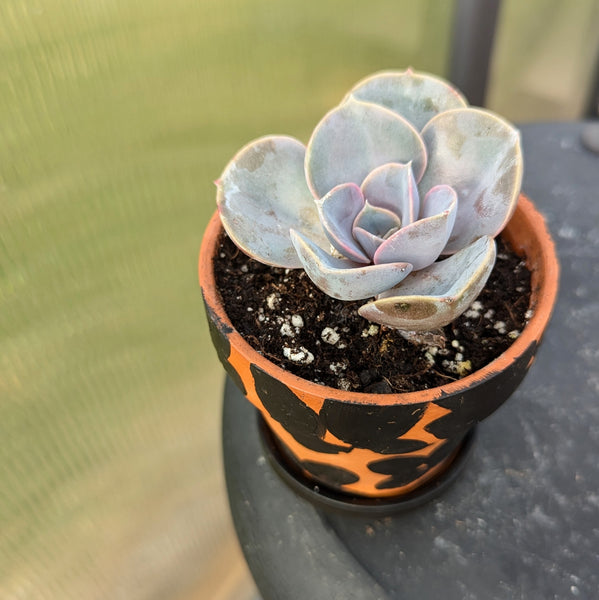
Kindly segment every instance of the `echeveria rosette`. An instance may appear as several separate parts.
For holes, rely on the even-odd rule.
[[[435,329],[451,322],[471,304],[486,282],[496,259],[494,237],[501,231],[514,211],[521,185],[522,159],[517,129],[489,111],[468,107],[462,95],[438,77],[409,71],[377,73],[357,84],[339,105],[322,118],[306,146],[287,136],[266,136],[248,144],[230,161],[218,182],[217,201],[223,226],[236,244],[256,260],[278,267],[303,268],[316,285],[329,295],[342,300],[375,299],[358,309],[362,317],[396,328],[418,331]]]

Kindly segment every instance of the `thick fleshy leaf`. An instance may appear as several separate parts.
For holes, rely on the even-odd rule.
[[[360,189],[356,184],[347,183],[334,187],[322,200],[317,202],[320,219],[329,240],[334,247],[344,256],[351,260],[362,263],[371,263],[370,258],[366,256],[359,244],[354,239],[352,233],[353,225],[356,218],[361,212],[365,203]]]
[[[307,146],[305,168],[309,187],[316,198],[321,198],[337,185],[350,182],[360,185],[372,170],[386,163],[395,162],[405,163],[411,161],[416,179],[420,180],[426,166],[426,151],[417,131],[409,122],[392,111],[378,105],[349,98],[346,102],[329,112],[316,127]]]
[[[359,314],[368,320],[406,331],[430,331],[446,325],[462,314],[481,292],[494,266],[496,251],[494,239],[489,236],[484,236],[447,259],[434,263],[427,268],[413,273],[399,285],[380,295],[378,299],[360,307]]]
[[[450,109],[466,107],[467,103],[465,99],[458,91],[443,80],[428,74],[417,73],[409,69],[403,72],[393,71],[381,72],[370,76],[359,82],[349,93],[361,100],[378,104],[386,107],[403,116],[414,125],[420,131],[428,121],[437,114]]]
[[[412,266],[406,263],[398,263],[383,265],[372,265],[364,266],[349,260],[332,257],[308,238],[297,231],[291,230],[291,238],[300,259],[307,274],[316,286],[328,295],[338,299],[348,301],[368,298],[394,286],[406,277],[411,272]]]
[[[421,207],[419,219],[422,219],[436,215],[444,211],[451,211],[455,213],[455,209],[457,209],[458,200],[457,195],[454,189],[447,185],[438,185],[429,190],[424,199]],[[453,225],[453,220],[450,224]]]
[[[446,244],[454,224],[457,207],[457,197],[455,192],[450,186],[437,186],[429,191],[423,202],[422,212],[423,218],[401,229],[381,244],[374,256],[374,263],[379,264],[391,262],[404,261],[411,263],[415,271],[431,265],[438,258]]]
[[[381,166],[370,172],[363,182],[361,187],[365,199],[373,205],[388,209],[396,213],[401,219],[403,226],[407,225],[418,219],[419,207],[419,195],[411,164],[390,163]]]
[[[393,212],[384,208],[372,206],[367,200],[365,206],[355,219],[352,230],[353,236],[359,243],[371,261],[376,251],[385,239],[397,231],[401,226],[401,219]]]
[[[455,226],[444,253],[452,253],[463,248],[482,235],[496,236],[508,222],[515,208],[522,180],[522,157],[519,132],[504,120],[489,111],[468,108],[449,111],[436,116],[423,128],[422,135],[429,153],[429,164],[419,187],[421,194],[440,184],[448,184],[456,190],[459,200]]]
[[[217,203],[223,226],[236,245],[249,255],[259,261],[273,266],[297,268],[301,265],[289,236],[289,229],[293,227],[301,229],[320,243],[327,244],[326,239],[312,195],[305,182],[304,167],[305,148],[298,140],[285,136],[268,136],[253,141],[240,150],[228,164],[217,183]]]
[[[401,220],[394,212],[380,207],[372,206],[367,200],[363,208],[354,220],[353,227],[360,227],[384,239],[392,233],[399,229],[401,225]]]
[[[366,254],[370,259],[369,263],[372,262],[374,255],[379,247],[384,241],[384,239],[378,236],[374,235],[368,231],[359,227],[354,227],[353,232],[354,237],[363,249]]]

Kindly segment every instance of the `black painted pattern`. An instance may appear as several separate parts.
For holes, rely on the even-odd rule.
[[[275,421],[279,422],[294,438],[298,442],[308,449],[323,453],[331,453],[348,452],[348,448],[323,441],[326,431],[326,424],[319,414],[314,411],[299,399],[286,385],[274,378],[257,366],[252,364],[250,369],[255,381],[256,391],[265,409]]]

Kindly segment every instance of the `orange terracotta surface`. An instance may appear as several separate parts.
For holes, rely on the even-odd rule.
[[[248,400],[262,412],[270,428],[298,462],[308,461],[337,467],[358,476],[357,482],[340,486],[341,491],[366,496],[391,496],[410,492],[444,470],[452,455],[435,464],[426,464],[426,459],[449,441],[432,434],[426,427],[452,411],[431,402],[441,400],[451,394],[460,394],[473,387],[492,378],[536,347],[549,320],[557,295],[559,272],[554,246],[543,219],[527,196],[521,195],[516,211],[502,234],[518,254],[526,257],[527,266],[532,271],[532,296],[531,307],[534,313],[528,324],[509,349],[487,366],[464,378],[433,389],[403,394],[368,394],[342,391],[304,380],[276,366],[257,352],[235,331],[223,309],[215,284],[212,263],[213,251],[221,231],[218,214],[213,215],[204,237],[199,265],[200,281],[205,301],[222,325],[226,326],[231,349],[228,361],[241,378],[245,386]],[[254,381],[250,368],[252,363],[286,386],[317,415],[321,413],[325,400],[359,405],[388,407],[398,405],[425,405],[426,409],[418,422],[398,440],[416,440],[426,445],[419,450],[399,455],[381,454],[368,449],[349,446],[327,431],[323,440],[351,450],[324,454],[305,447],[266,411],[255,388]],[[422,474],[417,469],[413,480],[407,485],[384,489],[378,488],[390,479],[390,475],[373,472],[367,465],[395,457],[422,458]]]
[[[200,252],[199,274],[200,284],[207,303],[212,307],[218,307],[218,317],[234,330],[229,337],[241,357],[267,371],[283,382],[317,412],[323,397],[361,404],[380,404],[385,405],[417,403],[436,400],[444,395],[460,391],[502,369],[534,342],[539,342],[551,315],[557,296],[559,276],[559,266],[556,259],[555,246],[542,217],[536,210],[532,202],[522,193],[515,212],[502,234],[517,253],[527,257],[527,266],[532,272],[532,307],[534,315],[522,333],[507,351],[483,368],[464,378],[432,389],[409,393],[377,395],[343,391],[323,386],[300,378],[276,366],[253,349],[234,329],[223,309],[215,283],[212,265],[212,253]],[[213,248],[222,230],[218,212],[214,212],[203,239],[202,247]],[[531,230],[535,232],[534,237],[530,235]]]

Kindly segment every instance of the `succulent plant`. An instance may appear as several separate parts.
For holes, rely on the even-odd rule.
[[[522,178],[522,158],[518,130],[492,112],[468,106],[463,96],[441,78],[409,70],[379,73],[362,80],[319,122],[306,147],[294,138],[279,135],[260,138],[243,147],[228,164],[217,184],[217,202],[223,226],[233,241],[248,255],[268,265],[304,269],[315,285],[329,295],[342,300],[372,299],[358,310],[368,320],[408,331],[427,331],[446,325],[460,315],[480,293],[493,267],[496,253],[494,238],[504,228],[515,208]]]

